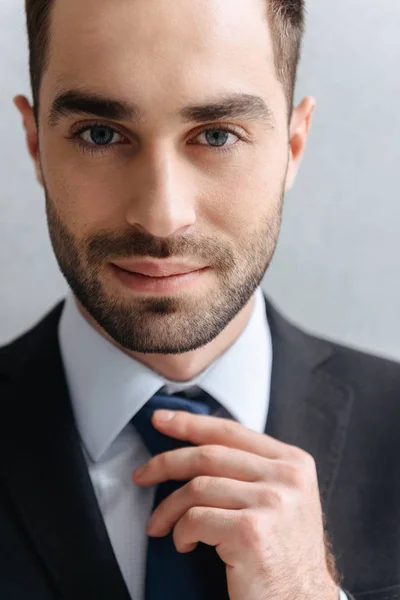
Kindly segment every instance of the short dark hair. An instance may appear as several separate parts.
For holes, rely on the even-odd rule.
[[[267,0],[267,17],[270,24],[274,51],[274,59],[277,77],[283,85],[286,97],[289,117],[292,113],[297,70],[301,52],[301,45],[304,32],[305,20],[305,0]],[[39,91],[43,74],[47,66],[49,57],[51,9],[55,0],[25,0],[25,4],[29,50],[29,60],[30,76],[33,98],[33,104],[36,121],[38,124]]]

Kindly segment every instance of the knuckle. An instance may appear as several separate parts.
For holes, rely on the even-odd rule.
[[[191,527],[190,526],[194,524],[195,524],[199,521],[201,514],[201,508],[199,507],[192,507],[187,510],[187,511],[184,518],[185,520],[185,526]]]
[[[170,452],[164,452],[154,457],[154,463],[155,461],[157,467],[163,470],[169,469],[168,468],[170,460]]]
[[[286,482],[292,487],[298,488],[302,488],[305,483],[305,479],[304,471],[301,466],[297,463],[288,463],[281,467],[282,479]]]
[[[306,468],[311,468],[315,465],[315,461],[312,455],[304,450],[298,448],[297,451],[297,461]]]
[[[293,474],[292,479],[292,487],[296,490],[301,493],[306,492],[308,491],[310,486],[309,479],[305,473],[299,470]]]
[[[191,480],[187,485],[187,489],[190,497],[194,498],[198,498],[204,495],[205,492],[209,485],[209,478],[202,476],[198,476]]]
[[[266,486],[262,486],[258,492],[258,501],[260,505],[264,507],[268,507],[275,510],[279,510],[283,508],[284,502],[284,498],[282,494],[278,491],[272,488]]]
[[[246,548],[250,548],[255,549],[262,545],[262,533],[263,527],[259,517],[256,513],[248,511],[243,511],[240,520],[240,544]]]
[[[306,488],[310,488],[314,486],[318,482],[317,469],[316,463],[314,458],[310,454],[306,454],[303,458],[303,471],[302,469],[303,477],[303,485],[305,484]]]
[[[214,445],[205,445],[200,447],[199,454],[199,460],[202,467],[206,468],[213,464],[218,460],[221,455],[221,447]]]
[[[315,460],[312,455],[307,452],[303,450],[298,448],[294,448],[293,457],[293,466],[298,468],[303,475],[307,477],[307,481],[309,482],[309,478],[315,476],[317,470]]]
[[[238,423],[229,419],[221,419],[220,430],[222,434],[227,436],[231,436],[237,431],[238,427]]]

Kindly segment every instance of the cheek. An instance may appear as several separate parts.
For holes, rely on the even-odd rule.
[[[274,221],[282,199],[282,190],[286,165],[284,160],[270,160],[266,159],[256,160],[248,169],[229,169],[219,181],[217,186],[204,186],[202,191],[206,191],[198,205],[202,213],[201,217],[208,223],[237,239],[244,239],[265,223]]]
[[[51,156],[43,162],[43,169],[47,192],[62,220],[79,236],[104,228],[108,229],[120,226],[123,219],[124,196],[121,187],[121,179],[115,176],[115,170],[111,178],[109,169],[88,162],[88,159],[82,158],[78,160],[65,160],[58,156]]]

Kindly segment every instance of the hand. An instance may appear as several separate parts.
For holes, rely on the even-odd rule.
[[[225,563],[230,600],[338,600],[338,590],[333,558],[326,538],[314,459],[304,451],[248,429],[235,421],[223,418],[193,414],[183,411],[172,411],[173,417],[169,420],[160,420],[159,415],[170,411],[158,410],[153,414],[152,423],[161,432],[171,437],[193,443],[195,447],[186,447],[158,454],[148,461],[140,474],[135,470],[132,481],[147,488],[168,480],[188,481],[157,506],[149,522],[147,533],[152,536],[166,536],[173,528],[173,540],[177,550],[183,553],[192,551],[199,541],[214,546],[219,556]]]

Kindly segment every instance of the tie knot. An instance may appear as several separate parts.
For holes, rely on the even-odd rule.
[[[150,453],[153,455],[163,452],[191,445],[190,443],[167,436],[159,432],[151,423],[151,418],[155,410],[162,409],[177,410],[181,410],[197,414],[211,414],[211,408],[207,401],[207,395],[200,397],[195,400],[181,397],[177,395],[170,395],[157,393],[143,406],[133,418],[132,422],[142,439]]]

